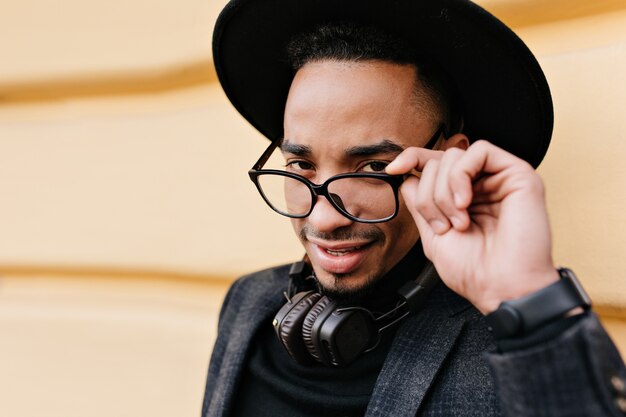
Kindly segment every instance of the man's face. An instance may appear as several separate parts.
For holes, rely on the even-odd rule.
[[[382,172],[385,166],[395,158],[401,150],[409,146],[423,146],[437,129],[439,121],[428,117],[429,109],[420,108],[415,97],[415,69],[411,66],[374,61],[358,62],[321,61],[307,64],[297,72],[290,90],[284,117],[285,142],[282,148],[287,170],[303,175],[318,185],[332,176],[349,172]],[[340,214],[324,197],[319,197],[312,212],[306,219],[292,219],[292,224],[308,255],[320,284],[328,294],[338,296],[359,293],[390,270],[409,250],[417,241],[419,235],[413,219],[401,200],[398,216],[386,223],[366,224],[354,222]]]

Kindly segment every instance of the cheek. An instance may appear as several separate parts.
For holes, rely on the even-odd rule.
[[[386,231],[389,246],[394,253],[403,256],[407,253],[409,249],[415,245],[419,237],[419,233],[416,225],[412,217],[406,208],[407,207],[401,207],[399,214],[389,225],[389,227]]]

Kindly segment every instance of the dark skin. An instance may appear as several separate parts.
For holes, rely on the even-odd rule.
[[[420,238],[426,254],[432,260],[446,285],[471,302],[483,313],[495,310],[501,301],[520,297],[545,287],[559,279],[551,258],[551,241],[542,180],[528,163],[484,141],[478,141],[470,146],[468,138],[461,134],[439,140],[433,152],[422,148],[439,124],[436,111],[425,102],[420,103],[415,94],[415,69],[411,66],[376,61],[354,62],[322,61],[307,64],[297,72],[289,94],[284,121],[286,144],[283,148],[287,169],[305,176],[318,184],[337,174],[347,172],[386,172],[390,174],[408,174],[421,171],[421,178],[412,175],[401,187],[401,208],[397,217],[387,223],[367,224],[353,222],[340,214],[323,197],[319,199],[311,215],[304,219],[292,219],[293,227],[303,244],[322,287],[333,290],[358,291],[384,276]]]

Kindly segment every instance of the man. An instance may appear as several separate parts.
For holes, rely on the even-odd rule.
[[[219,333],[209,371],[202,416],[457,416],[616,416],[626,414],[626,370],[616,350],[589,308],[589,301],[570,270],[556,269],[551,258],[551,243],[542,182],[534,170],[547,150],[552,128],[552,110],[549,90],[537,62],[519,39],[496,19],[466,0],[340,1],[232,0],[217,22],[214,38],[214,58],[222,87],[239,112],[273,142],[249,173],[269,207],[289,218],[306,252],[305,262],[263,271],[238,280],[228,293],[220,317]],[[268,159],[278,151],[286,161],[280,170],[267,169]]]

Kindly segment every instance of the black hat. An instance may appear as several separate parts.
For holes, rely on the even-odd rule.
[[[522,158],[537,167],[546,153],[551,137],[553,122],[552,100],[545,76],[535,58],[523,42],[507,27],[495,17],[468,0],[230,0],[218,18],[213,37],[213,57],[218,77],[227,96],[238,111],[267,138],[274,139],[283,135],[283,115],[287,96],[294,73],[286,58],[286,44],[296,35],[331,22],[350,22],[375,26],[400,36],[421,54],[435,60],[455,82],[460,96],[465,132],[471,140],[486,139]]]

